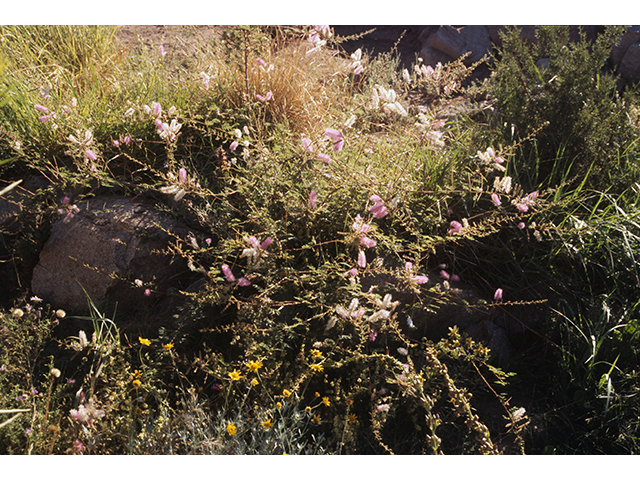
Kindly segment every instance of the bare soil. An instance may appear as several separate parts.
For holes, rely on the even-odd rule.
[[[161,45],[170,53],[192,55],[197,44],[201,42],[209,42],[220,38],[224,30],[234,26],[216,25],[125,25],[117,28],[117,36],[127,46],[143,45],[149,49],[156,49]],[[419,37],[426,27],[422,26],[373,26],[361,25],[355,26],[339,25],[333,27],[336,34],[343,38],[364,33],[370,30],[375,30],[361,38],[343,42],[341,45],[349,54],[360,48],[372,55],[376,55],[393,51],[399,55],[402,67],[408,67],[416,60],[416,54],[421,50],[421,41]]]

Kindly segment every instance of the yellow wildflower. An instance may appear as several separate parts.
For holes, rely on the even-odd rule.
[[[312,369],[319,372],[322,372],[324,368],[323,367],[322,365],[318,364],[313,364],[309,367]]]
[[[142,345],[149,346],[151,345],[151,341],[145,338],[139,337],[139,340]]]
[[[324,397],[323,396],[322,401],[326,406],[330,406],[330,401],[328,397]]]
[[[349,399],[347,400],[346,401],[346,405],[351,406],[353,403],[354,402],[350,399]]]
[[[139,378],[143,375],[142,374],[139,370],[135,369],[137,370],[134,370],[133,375],[134,378]]]
[[[315,357],[319,357],[323,355],[322,354],[319,350],[315,349],[313,349],[309,352]]]
[[[235,369],[233,371],[228,374],[232,381],[233,380],[239,380],[241,377],[241,373]]]
[[[348,419],[349,423],[353,424],[357,422],[357,416],[355,414],[351,413],[350,415],[349,413]]]
[[[262,423],[262,426],[267,430],[268,430],[273,426],[272,421],[271,419],[268,419]]]
[[[311,411],[311,407],[307,406],[305,409],[305,411],[306,413],[310,413]]]
[[[232,423],[234,422],[229,422],[227,426],[227,430],[228,434],[232,436],[236,434],[237,430],[237,427]]]
[[[320,397],[319,391],[318,393],[316,390],[315,395],[316,397]]]
[[[282,404],[281,402],[277,402],[276,405],[277,408],[280,409],[282,408]]]
[[[247,364],[247,369],[252,372],[257,373],[259,369],[263,366],[262,362],[258,361],[249,361]]]
[[[141,381],[137,379],[134,379],[132,383],[135,388],[136,386],[136,388],[141,386]]]
[[[260,382],[256,379],[253,379],[251,383],[252,383],[253,386],[257,386],[259,383]]]
[[[288,398],[289,396],[290,398],[291,392],[289,390],[285,389],[283,391],[283,396]]]
[[[320,425],[321,421],[321,419],[319,415],[314,415],[314,416],[311,421],[317,425]]]
[[[170,343],[163,345],[163,349],[167,351],[171,350],[174,346],[174,344],[173,343]]]

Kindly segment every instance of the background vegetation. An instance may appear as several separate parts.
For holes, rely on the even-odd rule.
[[[567,27],[539,28],[537,43],[527,43],[510,29],[491,63],[492,76],[480,84],[460,86],[471,70],[460,62],[429,70],[419,61],[404,72],[393,55],[345,54],[330,28],[230,27],[219,39],[189,43],[198,51],[185,57],[170,48],[121,45],[112,27],[1,27],[0,165],[3,197],[20,206],[17,231],[6,226],[2,232],[0,275],[4,280],[0,324],[0,452],[17,454],[161,454],[216,453],[225,454],[638,453],[638,301],[640,297],[638,199],[638,101],[633,87],[620,93],[605,60],[625,30],[611,27],[594,43],[569,41]],[[30,273],[53,224],[73,210],[63,199],[72,190],[80,200],[107,191],[129,196],[151,194],[199,234],[181,240],[166,253],[186,258],[203,288],[189,294],[173,325],[158,325],[152,315],[124,319],[88,298],[87,315],[75,318],[29,292]],[[476,311],[502,320],[515,350],[507,364],[485,344],[452,324],[439,335],[422,335],[424,321]],[[15,198],[23,179],[43,176],[48,183],[32,195]],[[479,296],[470,304],[455,293],[456,275]],[[453,101],[463,99],[466,109],[453,117],[444,113]]]

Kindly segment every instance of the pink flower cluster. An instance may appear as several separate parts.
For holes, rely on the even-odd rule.
[[[383,200],[377,195],[371,195],[370,200],[375,203],[368,210],[373,214],[374,218],[379,219],[383,218],[388,214],[388,210],[384,204]]]
[[[78,409],[73,409],[69,412],[72,419],[83,425],[90,425],[97,419],[102,419],[105,415],[105,411],[95,408],[93,404],[93,398],[91,398],[87,404],[83,404],[79,405]],[[83,395],[80,396],[83,398]]]
[[[257,94],[256,97],[259,102],[264,103],[272,99],[273,94],[270,90],[269,92],[267,92],[265,96],[264,96]]]
[[[231,283],[236,282],[236,279],[231,270],[229,266],[225,264],[223,264],[221,268],[224,275],[227,280],[227,281]],[[237,280],[238,285],[243,286],[247,286],[251,285],[251,283],[248,279],[244,278],[239,278],[241,279]]]
[[[358,214],[352,226],[353,231],[359,236],[359,240],[360,244],[366,247],[371,248],[375,247],[378,243],[376,241],[365,236],[365,234],[369,231],[370,227],[369,223],[364,223],[363,219]]]
[[[341,151],[344,145],[344,138],[341,132],[335,129],[327,128],[323,134],[329,137],[333,142],[333,147],[336,152]],[[301,139],[301,141],[304,151],[311,153],[314,152],[313,143],[310,139],[305,137]],[[331,163],[331,159],[329,155],[324,153],[318,153],[316,157],[326,163]]]
[[[419,284],[423,284],[428,282],[429,280],[427,276],[419,275],[418,276],[414,275],[413,274],[413,265],[410,261],[405,264],[405,270],[409,277],[409,281],[412,283]]]
[[[458,275],[452,274],[451,275],[447,272],[445,270],[441,270],[440,273],[440,275],[443,279],[448,280],[454,281],[456,282],[460,281],[460,277]]]
[[[36,104],[35,109],[42,113],[46,114],[38,117],[39,121],[44,122],[48,121],[51,119],[55,119],[56,117],[55,111],[50,113],[48,108],[44,106]]]
[[[516,208],[521,212],[526,213],[529,209],[529,208],[533,206],[535,202],[538,197],[538,193],[539,192],[535,191],[524,197],[516,204]]]
[[[114,147],[118,148],[122,145],[120,144],[128,145],[131,141],[131,136],[127,135],[123,137],[122,136],[117,140],[112,140],[112,145],[113,143]]]
[[[461,232],[462,228],[462,224],[456,221],[451,221],[450,224],[451,228],[448,232],[449,235],[457,234]]]

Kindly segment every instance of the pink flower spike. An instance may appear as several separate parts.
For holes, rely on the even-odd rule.
[[[313,150],[312,141],[307,138],[302,138],[302,143],[304,150],[308,152],[312,152]]]
[[[364,71],[364,67],[361,65],[359,65],[355,68],[354,73],[355,75],[359,75],[360,74]]]
[[[260,248],[260,243],[255,236],[250,236],[248,240],[251,246],[255,248]]]
[[[448,232],[449,235],[451,235],[455,233],[460,233],[462,226],[459,222],[455,221],[451,221],[450,224],[451,228],[452,227]]]
[[[229,147],[230,151],[235,151],[239,145],[240,144],[236,141],[235,141],[231,143]]]
[[[207,238],[206,237],[205,242],[208,246],[210,246],[212,242],[211,238]]]
[[[364,246],[369,248],[373,248],[376,247],[377,243],[376,241],[367,237],[361,237],[360,240],[360,244]]]
[[[62,201],[63,205],[69,205],[70,203],[70,198],[67,196],[65,196]]]
[[[273,94],[272,93],[270,90],[265,96],[264,96],[257,94],[256,96],[257,100],[263,103],[270,100],[271,99]]]
[[[516,206],[517,209],[521,212],[525,213],[528,211],[528,207],[526,204],[522,203],[518,203]]]
[[[411,275],[412,273],[413,268],[413,264],[410,262],[406,262],[405,266],[405,270],[407,274]]]
[[[86,150],[85,153],[86,158],[92,161],[96,161],[97,157],[97,155],[91,150]]]
[[[356,268],[352,268],[347,272],[350,276],[354,277],[358,274],[358,270]]]
[[[127,146],[129,144],[131,139],[130,136],[127,135],[123,140],[123,144],[124,142]]]
[[[155,122],[156,127],[157,127],[159,132],[163,131],[164,130],[164,126],[163,122],[159,119],[155,119],[154,124]]]
[[[352,228],[357,234],[362,235],[368,232],[370,227],[370,225],[366,223],[363,223],[362,219],[359,214],[358,214],[355,219],[354,224],[353,222]]]
[[[362,250],[360,250],[358,256],[358,266],[361,268],[365,268],[367,263],[366,255],[364,251]]]
[[[381,203],[383,202],[380,196],[373,194],[375,195],[371,195],[370,200],[371,201],[375,203]]]
[[[375,331],[371,331],[369,335],[369,340],[370,342],[374,342],[376,340],[377,336],[377,332]]]
[[[318,153],[317,156],[318,159],[328,164],[329,163],[332,161],[329,155],[322,153]]]
[[[45,122],[50,120],[51,116],[49,115],[45,115],[43,116],[39,116],[38,119],[41,122]]]
[[[412,283],[421,284],[427,283],[429,280],[427,276],[414,276],[416,277],[412,277],[411,280]]]
[[[251,281],[243,277],[238,280],[238,285],[241,286],[247,286],[251,285]]]
[[[164,48],[161,44],[158,48],[159,52],[162,57],[164,57],[167,53],[164,49]]]
[[[49,113],[49,109],[47,107],[40,105],[36,104],[35,107],[35,109],[43,113],[47,114]]]
[[[308,206],[311,208],[315,208],[316,204],[317,196],[317,194],[315,190],[312,190],[309,195],[309,197]]]
[[[265,67],[267,66],[267,63],[262,59],[258,57],[257,59],[256,57],[256,63],[257,61],[258,65]]]
[[[459,282],[460,281],[460,277],[458,275],[452,274],[450,280],[455,282]]]
[[[495,163],[500,164],[504,163],[505,160],[501,157],[500,156],[496,156],[494,159],[494,161]]]
[[[450,275],[445,271],[444,270],[440,271],[440,276],[446,280],[448,280],[450,279]]]
[[[116,146],[116,148],[120,146],[120,142],[117,140],[112,140],[112,143],[115,148]]]
[[[273,241],[271,238],[266,238],[259,246],[259,248],[263,250],[267,248]]]
[[[388,210],[382,203],[378,203],[369,208],[369,211],[373,214],[374,218],[379,219],[380,219],[384,217],[388,214]]]
[[[499,196],[495,193],[494,192],[491,196],[492,201],[496,207],[501,205],[501,202]]]
[[[526,226],[524,222],[520,222],[518,225],[519,230],[520,229],[524,229]]]
[[[187,172],[185,168],[180,168],[179,171],[179,179],[181,183],[186,183],[187,179]]]
[[[494,300],[498,301],[502,300],[503,294],[503,290],[500,288],[499,288],[495,291],[494,296]]]
[[[343,137],[340,131],[339,131],[335,129],[327,128],[324,133],[328,137],[335,142],[341,140]]]
[[[344,139],[340,131],[335,129],[327,128],[324,133],[327,136],[334,142],[334,149],[337,153],[342,150],[344,143]]]
[[[153,112],[154,116],[158,117],[160,116],[162,112],[162,108],[160,103],[158,102],[153,102],[152,104]]]
[[[149,289],[145,289],[144,294],[144,295],[148,297],[149,296],[151,295],[151,291]]]
[[[234,282],[235,278],[228,265],[224,264],[223,264],[221,268],[224,275],[228,282]]]

